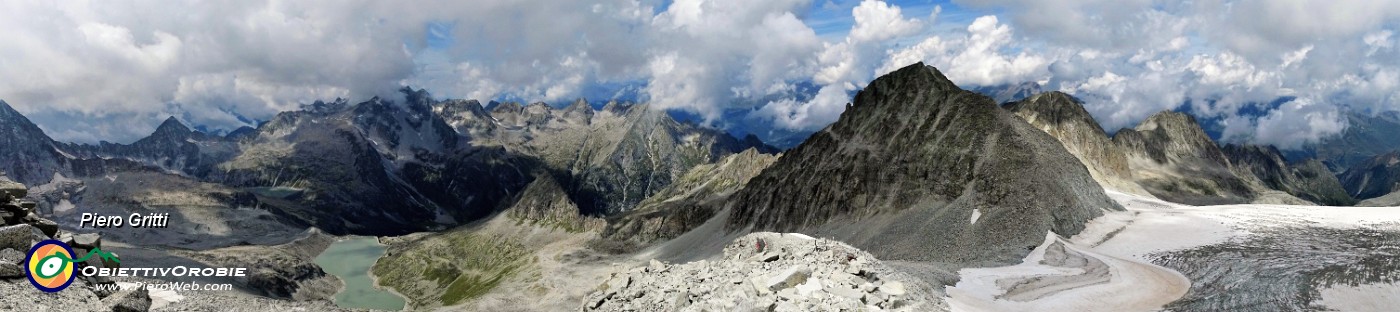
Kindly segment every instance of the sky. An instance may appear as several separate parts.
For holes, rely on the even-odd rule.
[[[597,101],[628,94],[659,107],[693,114],[709,125],[724,125],[736,109],[774,127],[796,131],[818,130],[836,119],[854,92],[883,73],[920,61],[936,67],[964,88],[1033,82],[1078,96],[1106,129],[1128,128],[1159,110],[1184,110],[1222,123],[1224,140],[1294,147],[1344,131],[1348,112],[1373,113],[1400,109],[1400,53],[1394,33],[1400,23],[1400,1],[1237,0],[1160,1],[1148,0],[989,0],[913,1],[795,0],[604,0],[596,1],[506,0],[389,2],[385,1],[16,1],[0,1],[0,97],[60,141],[128,143],[148,134],[168,115],[209,129],[235,129],[319,99],[347,98],[353,101],[392,95],[403,86],[427,89],[439,98],[500,99],[562,103],[581,97]],[[794,94],[803,86],[813,86],[811,94]]]

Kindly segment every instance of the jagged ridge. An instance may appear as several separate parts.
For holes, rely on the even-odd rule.
[[[859,94],[837,122],[784,155],[730,200],[729,228],[804,232],[833,237],[869,251],[884,259],[925,260],[961,265],[1016,262],[1032,247],[1041,243],[1047,230],[1068,236],[1080,232],[1085,221],[1121,207],[1107,198],[1082,165],[1052,138],[999,108],[987,97],[962,90],[935,69],[918,63],[878,78]],[[981,217],[968,222],[976,210]]]

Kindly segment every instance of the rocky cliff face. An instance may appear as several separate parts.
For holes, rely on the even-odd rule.
[[[1286,161],[1282,153],[1273,147],[1251,146],[1218,146],[1189,115],[1172,112],[1163,112],[1151,116],[1134,129],[1122,129],[1110,140],[1077,99],[1059,92],[1050,92],[1032,96],[1022,101],[1006,104],[1005,108],[1058,140],[1087,167],[1095,180],[1105,187],[1128,193],[1158,197],[1171,201],[1190,204],[1256,203],[1350,205],[1354,203],[1322,162],[1312,159],[1292,164]]]
[[[1340,178],[1347,192],[1356,198],[1362,200],[1380,197],[1400,190],[1400,152],[1392,152],[1370,158],[1345,171]]]
[[[570,232],[600,231],[606,223],[601,219],[586,216],[553,177],[547,176],[537,176],[521,193],[515,202],[506,212],[509,217],[517,221],[534,225],[559,229]]]
[[[358,233],[389,234],[409,232],[489,214],[498,202],[486,202],[508,198],[508,191],[520,189],[529,181],[528,173],[503,174],[527,165],[529,161],[509,157],[500,151],[484,150],[460,151],[448,148],[456,142],[445,122],[425,118],[430,114],[399,109],[393,104],[376,99],[351,106],[345,102],[329,103],[323,108],[282,113],[261,127],[257,136],[246,140],[239,155],[224,163],[205,179],[236,187],[257,189],[275,188],[288,190],[287,194],[260,193],[260,198],[276,211],[317,226],[333,234]],[[490,182],[500,183],[494,187],[484,188]]]
[[[35,185],[47,183],[51,180],[55,173],[60,173],[69,162],[69,158],[58,150],[52,140],[38,127],[6,103],[0,100],[0,174],[20,183]]]
[[[778,156],[763,153],[754,148],[728,156],[716,163],[696,166],[675,182],[638,204],[638,208],[609,219],[608,226],[601,234],[610,243],[619,244],[611,247],[617,250],[626,251],[655,242],[676,237],[699,226],[714,216],[720,203],[777,160]]]
[[[562,110],[540,105],[520,106],[510,103],[500,104],[491,110],[493,116],[503,124],[494,137],[474,139],[473,144],[502,146],[511,151],[536,157],[550,168],[572,175],[572,181],[564,186],[587,212],[594,214],[616,214],[632,209],[641,201],[669,185],[695,166],[715,162],[726,156],[752,148],[768,153],[776,153],[775,149],[760,142],[739,140],[720,131],[674,120],[663,111],[650,109],[647,105],[610,103],[599,111],[594,111],[586,101],[579,100]]]
[[[1134,129],[1122,129],[1114,136],[1113,141],[1123,148],[1139,183],[1155,196],[1169,201],[1190,204],[1218,204],[1251,202],[1258,195],[1254,186],[1261,183],[1237,176],[1226,155],[1205,133],[1191,116],[1176,112],[1162,112],[1150,116]]]
[[[1337,178],[1330,173],[1320,161],[1310,159],[1301,163],[1289,164],[1279,150],[1271,146],[1243,145],[1230,144],[1221,148],[1239,175],[1250,175],[1256,178],[1269,188],[1286,192],[1299,198],[1323,205],[1342,206],[1350,206],[1356,203],[1346,192]]]
[[[1050,136],[996,106],[990,98],[962,90],[933,68],[917,63],[876,79],[859,94],[837,122],[792,149],[730,199],[729,229],[800,231],[839,239],[886,259],[934,261],[958,266],[1018,262],[1031,248],[1040,244],[1048,230],[1068,236],[1082,231],[1084,222],[1120,207],[1109,199],[1082,164]]]
[[[452,126],[459,133],[469,138],[484,137],[493,136],[497,126],[490,115],[481,105],[477,100],[448,100],[434,107],[434,112]]]
[[[1017,102],[1008,103],[1004,107],[1033,126],[1049,134],[1060,142],[1072,154],[1082,162],[1096,181],[1105,187],[1128,193],[1151,196],[1149,192],[1137,183],[1123,150],[1111,140],[1100,126],[1083,107],[1082,102],[1067,94],[1056,91],[1038,94]]]

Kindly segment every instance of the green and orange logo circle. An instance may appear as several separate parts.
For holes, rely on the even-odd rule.
[[[75,278],[75,267],[73,262],[74,252],[70,246],[58,240],[43,240],[32,247],[25,262],[29,281],[38,289],[47,292],[56,292],[69,287]]]

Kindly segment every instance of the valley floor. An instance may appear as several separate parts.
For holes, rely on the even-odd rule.
[[[1400,224],[1400,207],[1347,207],[1255,205],[1187,206],[1110,191],[1109,195],[1127,209],[1091,221],[1085,231],[1068,239],[1048,232],[1046,241],[1032,252],[1022,264],[1006,267],[965,269],[959,272],[962,281],[947,289],[953,311],[1133,311],[1156,310],[1189,311],[1302,311],[1307,310],[1386,311],[1400,305]]]

